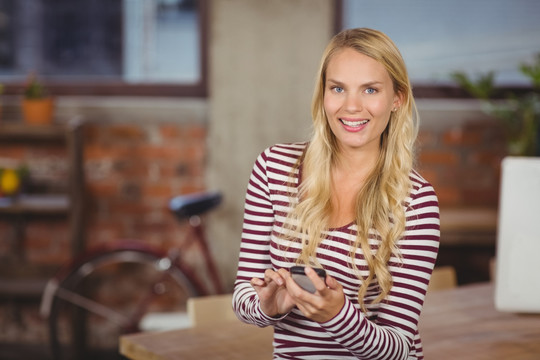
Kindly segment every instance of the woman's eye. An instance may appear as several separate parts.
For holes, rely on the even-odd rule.
[[[367,88],[365,91],[365,93],[369,94],[373,94],[376,93],[376,89],[372,88]]]
[[[344,90],[342,87],[335,86],[334,88],[333,86],[333,91],[337,93],[341,93],[345,91]]]

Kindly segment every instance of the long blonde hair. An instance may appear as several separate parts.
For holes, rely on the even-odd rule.
[[[358,247],[362,249],[369,268],[369,276],[363,279],[359,292],[359,302],[365,312],[364,297],[368,287],[375,278],[382,292],[373,302],[380,302],[387,296],[392,286],[392,278],[387,265],[392,255],[400,256],[396,244],[403,234],[405,227],[404,201],[411,189],[410,173],[413,167],[414,147],[418,127],[416,109],[406,68],[400,53],[394,43],[384,34],[375,30],[363,28],[342,31],[333,38],[323,54],[312,102],[313,135],[304,155],[297,166],[302,166],[303,178],[298,190],[297,201],[293,200],[293,208],[289,216],[291,225],[303,245],[298,262],[309,263],[314,259],[318,247],[324,236],[324,231],[328,230],[328,220],[332,210],[332,190],[331,169],[336,160],[337,142],[329,126],[323,104],[327,68],[330,61],[337,52],[345,48],[351,48],[378,61],[386,68],[392,80],[395,94],[401,94],[401,105],[397,111],[393,112],[387,127],[381,137],[381,150],[374,169],[357,195],[355,205],[355,222],[358,228],[358,235],[351,253],[353,268],[355,253]],[[370,229],[375,230],[380,240],[380,247],[373,253],[368,243]]]

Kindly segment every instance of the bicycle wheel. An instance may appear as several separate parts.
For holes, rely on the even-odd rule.
[[[79,359],[118,359],[122,358],[118,353],[118,340],[120,335],[141,330],[139,325],[148,323],[149,316],[160,314],[165,316],[169,321],[176,321],[170,328],[177,328],[189,326],[186,310],[187,297],[197,296],[198,292],[180,268],[171,265],[169,258],[140,249],[121,249],[98,254],[73,268],[66,276],[55,283],[50,282],[48,292],[53,295],[48,298],[50,343],[54,359],[60,360]],[[155,330],[167,328],[158,325]]]

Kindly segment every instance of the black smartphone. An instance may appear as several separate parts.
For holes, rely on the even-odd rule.
[[[311,280],[307,276],[305,273],[305,266],[293,266],[290,270],[293,280],[302,288],[307,291],[311,293],[315,293],[316,291],[315,287]],[[320,268],[312,268],[324,282],[326,278],[326,273],[324,269]]]

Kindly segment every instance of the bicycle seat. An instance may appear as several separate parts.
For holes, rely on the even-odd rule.
[[[169,205],[170,210],[180,219],[185,219],[193,216],[202,214],[214,208],[220,204],[222,199],[222,194],[218,191],[206,191],[202,192],[189,194],[176,196],[170,200]]]

